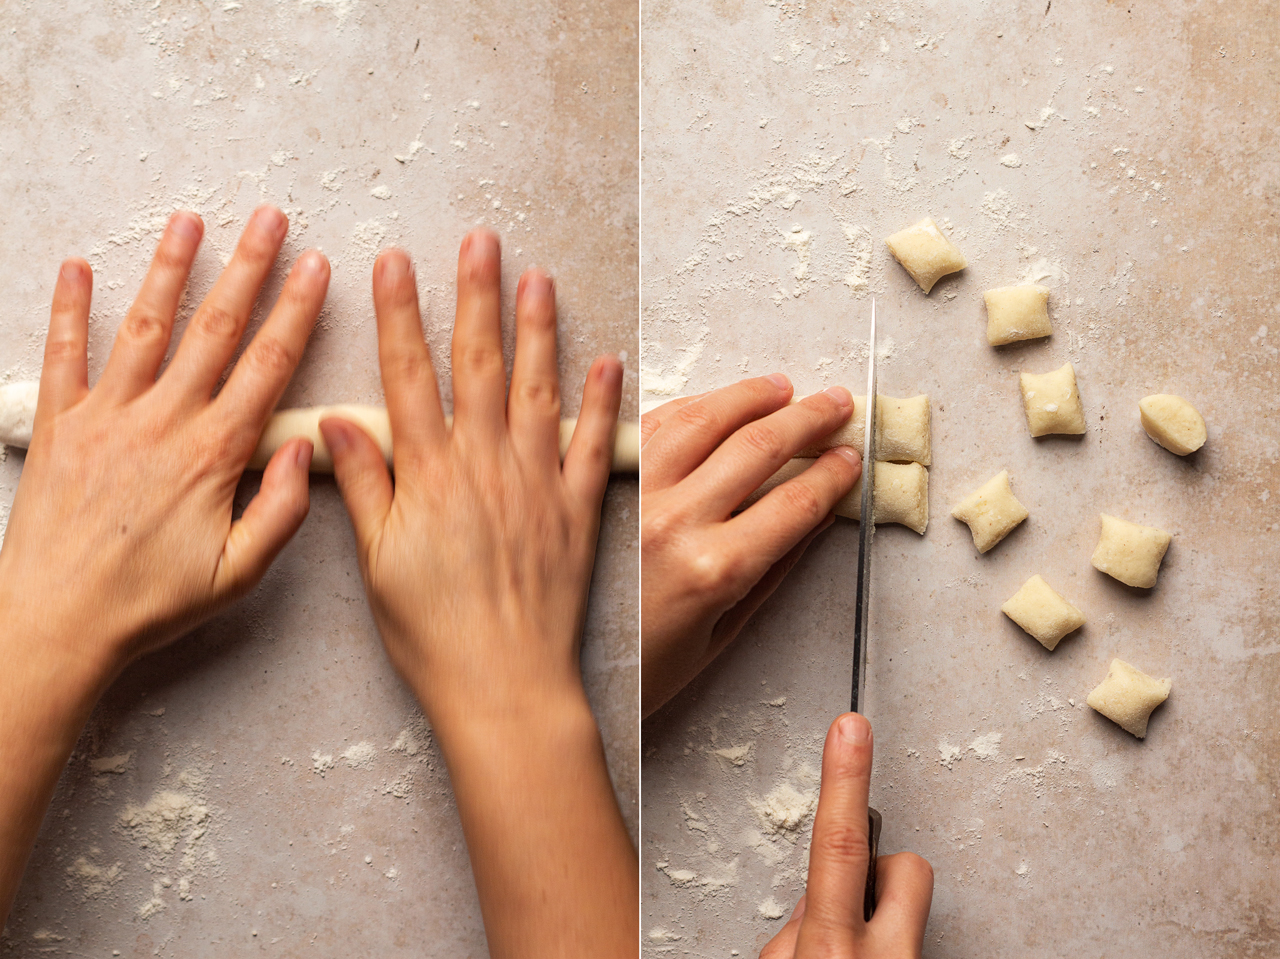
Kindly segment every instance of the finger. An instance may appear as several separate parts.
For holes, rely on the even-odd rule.
[[[873,747],[871,727],[865,718],[855,713],[846,713],[836,719],[830,728],[824,745],[820,790],[812,836],[806,894],[806,909],[802,941],[807,938],[811,927],[818,943],[841,931],[857,931],[863,927],[863,899],[869,859],[868,834],[868,799]]]
[[[35,421],[37,425],[77,403],[88,393],[87,370],[87,342],[93,275],[89,264],[81,258],[71,258],[62,263],[54,290],[49,328],[45,345]]]
[[[852,489],[861,473],[861,459],[851,447],[839,447],[827,452],[799,475],[775,488],[759,501],[727,522],[724,528],[736,541],[752,544],[752,561],[742,568],[751,583],[764,574],[765,569],[784,556],[813,529],[831,514],[838,501]]]
[[[788,921],[762,951],[759,959],[793,959],[804,914],[805,898],[802,894]]]
[[[287,231],[288,223],[282,212],[271,206],[262,206],[255,211],[241,236],[231,260],[192,318],[169,367],[161,381],[174,395],[172,399],[192,406],[207,402],[238,345],[261,287],[269,274]]]
[[[788,552],[771,566],[751,588],[749,592],[722,616],[713,629],[707,657],[699,668],[699,672],[703,669],[730,644],[750,618],[778,587],[802,556],[814,539],[834,522],[834,515],[829,515],[808,533]]]
[[[533,460],[559,468],[559,446],[560,394],[557,355],[556,304],[554,284],[551,276],[532,268],[521,277],[516,296],[516,342],[507,409],[507,417],[513,445]]]
[[[193,213],[180,211],[172,216],[159,243],[141,288],[119,329],[96,391],[110,403],[122,403],[140,395],[152,387],[169,346],[176,312],[203,234],[203,221]]]
[[[238,361],[213,404],[219,419],[225,422],[252,447],[297,367],[325,298],[330,276],[329,263],[322,253],[311,249],[301,256],[287,278],[275,306]]]
[[[379,360],[393,439],[394,458],[398,464],[430,446],[438,447],[445,443],[447,434],[435,373],[429,349],[423,335],[415,276],[411,260],[403,250],[389,249],[379,256],[373,269],[373,294],[378,330]]]
[[[452,343],[452,354],[454,430],[467,434],[475,431],[497,437],[505,421],[505,376],[500,327],[500,251],[498,237],[488,230],[474,230],[464,239],[459,253],[457,287],[457,308]]]
[[[700,507],[716,518],[725,518],[746,498],[803,448],[829,434],[849,417],[853,410],[852,396],[842,387],[833,387],[743,426],[726,439],[689,477],[690,493]],[[806,530],[829,511],[829,507],[813,517]]]
[[[310,440],[299,438],[287,443],[273,455],[264,472],[259,491],[250,502],[239,520],[232,523],[214,578],[214,590],[224,596],[238,596],[248,591],[262,578],[271,563],[301,525],[309,510],[309,467],[313,449]]]
[[[612,466],[614,439],[621,399],[623,367],[614,356],[597,358],[589,371],[584,388],[582,405],[574,432],[564,459],[563,475],[566,486],[575,497],[595,512],[599,511]]]
[[[356,424],[336,417],[329,417],[320,421],[321,433],[333,457],[335,479],[351,517],[362,561],[368,554],[370,545],[384,525],[393,500],[393,487],[383,454],[375,441]]]
[[[642,477],[645,484],[662,488],[683,480],[731,435],[749,423],[783,408],[792,396],[791,384],[781,373],[742,381],[710,393],[695,402],[682,405],[659,426],[646,445]]]
[[[920,955],[930,909],[934,882],[933,869],[927,861],[914,853],[905,852],[877,858],[877,908],[867,928],[874,938],[887,942],[893,942],[908,955]],[[910,951],[904,949],[909,942],[912,946]]]
[[[653,435],[664,422],[668,421],[673,414],[685,405],[703,398],[706,393],[673,399],[641,415],[640,439],[642,450]]]

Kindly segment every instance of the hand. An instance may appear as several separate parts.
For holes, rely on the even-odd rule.
[[[168,348],[177,307],[202,236],[203,224],[194,214],[180,213],[171,218],[137,298],[121,324],[105,370],[92,391],[87,383],[87,346],[92,274],[85,260],[63,262],[55,290],[33,433],[0,555],[0,603],[8,627],[0,637],[0,926],[3,922],[54,786],[90,710],[110,681],[130,660],[173,639],[253,587],[307,515],[310,443],[295,440],[278,451],[264,471],[260,490],[237,520],[233,516],[233,493],[260,434],[297,364],[325,296],[330,268],[320,252],[306,252],[291,271],[277,303],[215,398],[215,389],[245,329],[255,300],[278,255],[288,224],[281,211],[263,206],[252,217],[227,268],[192,318],[170,365],[156,378]]]
[[[516,295],[516,350],[508,395],[500,336],[500,250],[494,234],[476,230],[463,241],[458,264],[458,301],[452,348],[454,420],[448,429],[419,315],[416,283],[406,254],[388,250],[375,263],[373,285],[382,373],[393,440],[395,486],[376,443],[355,424],[332,417],[320,423],[352,521],[366,590],[389,657],[422,702],[448,765],[477,884],[491,956],[633,956],[637,940],[637,862],[612,791],[599,736],[581,682],[579,647],[620,398],[622,370],[616,358],[599,358],[588,373],[577,428],[561,465],[555,302],[552,280],[536,269],[524,273]]]
[[[200,218],[188,212],[172,216],[137,298],[122,323],[102,376],[91,391],[87,382],[87,340],[92,278],[88,263],[74,258],[63,263],[55,291],[33,435],[0,554],[0,603],[30,631],[29,646],[110,675],[129,660],[176,637],[253,587],[308,513],[309,443],[286,443],[265,470],[260,491],[237,521],[233,516],[233,494],[259,436],[300,358],[328,287],[329,264],[317,250],[305,253],[293,268],[273,310],[216,396],[212,395],[245,330],[255,300],[277,257],[289,224],[280,210],[266,206],[254,212],[225,271],[193,316],[170,365],[157,379],[173,330],[175,313],[204,231]]]
[[[735,517],[730,514],[798,451],[832,433],[853,414],[852,398],[846,389],[835,387],[788,406],[793,388],[783,375],[746,380],[706,395],[672,401],[642,418],[642,711],[647,717],[681,689],[735,638],[751,615],[770,596],[816,536],[831,523],[834,504],[853,487],[862,472],[859,454],[847,446],[830,450],[802,474],[781,485]]]
[[[831,726],[824,747],[820,793],[813,829],[806,893],[800,899],[790,919],[760,954],[766,959],[920,959],[933,890],[933,870],[923,858],[907,852],[877,858],[877,906],[871,921],[864,921],[863,905],[869,857],[868,830],[868,803],[873,744],[871,727],[864,717],[852,712],[839,717]]]

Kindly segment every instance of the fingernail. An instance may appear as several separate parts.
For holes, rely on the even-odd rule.
[[[475,230],[466,237],[465,245],[468,258],[480,260],[498,254],[499,244],[496,235],[486,230]]]
[[[849,446],[834,447],[832,451],[843,457],[853,466],[861,466],[861,456],[856,450]]]
[[[174,215],[171,221],[171,228],[175,234],[189,240],[199,240],[202,234],[202,222],[196,215],[186,212],[181,212]]]
[[[791,385],[789,379],[786,375],[779,373],[767,375],[766,378],[781,390],[789,390]]]
[[[600,369],[599,374],[602,381],[606,384],[620,384],[623,376],[623,367],[616,357],[612,356],[604,356],[599,359]]]
[[[267,233],[276,236],[283,236],[287,229],[287,221],[282,212],[273,206],[267,205],[257,209],[252,217],[253,224]]]
[[[313,445],[310,440],[304,438],[298,443],[298,447],[295,456],[295,461],[297,466],[304,471],[308,470],[313,456]]]
[[[864,745],[871,741],[871,727],[867,720],[859,714],[850,713],[843,716],[838,722],[838,730],[842,739],[849,744],[859,746]]]
[[[84,275],[84,267],[79,261],[69,260],[60,265],[60,274],[63,279],[70,282],[78,281]]]
[[[311,274],[322,274],[325,270],[327,264],[327,260],[322,253],[316,250],[312,250],[304,253],[299,260],[299,266],[302,271]]]
[[[842,406],[852,406],[852,397],[849,391],[845,388],[841,386],[833,386],[823,392],[832,397]]]
[[[550,296],[554,288],[554,282],[549,275],[536,268],[525,273],[523,278],[525,289],[525,295],[543,298]]]

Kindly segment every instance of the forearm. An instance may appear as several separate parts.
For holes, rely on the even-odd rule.
[[[598,730],[580,684],[537,710],[514,709],[505,716],[490,720],[457,712],[435,717],[435,728],[449,767],[481,903],[491,955],[497,959],[574,956],[612,957],[635,956],[638,949],[638,862],[615,799]]]
[[[6,921],[28,858],[59,777],[88,716],[110,677],[109,668],[59,655],[46,640],[12,622],[8,634],[0,639],[0,927]]]

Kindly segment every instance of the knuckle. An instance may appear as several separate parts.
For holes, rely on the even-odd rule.
[[[924,858],[914,853],[905,852],[900,854],[903,862],[921,881],[931,887],[934,882],[934,871],[932,865]]]
[[[686,405],[676,412],[675,418],[687,431],[697,433],[707,432],[716,428],[718,419],[714,413],[706,404],[699,402],[694,402]]]
[[[501,353],[487,347],[479,346],[469,346],[461,349],[455,361],[455,365],[466,375],[481,377],[500,376],[504,374],[503,361]]]
[[[815,524],[825,516],[829,509],[808,483],[797,480],[782,484],[776,491],[789,511],[801,516]]]
[[[141,343],[149,343],[168,334],[168,323],[161,315],[149,309],[135,307],[127,315],[120,331],[123,338],[130,341]]]
[[[769,461],[773,461],[786,458],[789,452],[781,435],[773,427],[760,423],[754,423],[742,429],[739,434],[741,442],[750,451]]]
[[[553,413],[558,416],[561,402],[558,383],[553,379],[534,378],[521,381],[517,390],[517,396],[520,403],[539,412]]]
[[[732,558],[719,551],[701,552],[692,559],[691,569],[691,585],[700,593],[715,595],[722,594],[732,589],[736,581],[737,564]]]
[[[49,337],[46,342],[45,351],[46,361],[57,363],[63,361],[83,359],[85,351],[85,345],[82,340],[74,336],[59,335]]]
[[[869,851],[865,828],[861,829],[848,821],[830,826],[822,838],[822,848],[825,855],[840,861],[856,863],[868,859]]]
[[[243,360],[251,370],[269,378],[287,377],[296,365],[298,358],[295,352],[282,341],[273,337],[259,336],[245,354]]]
[[[153,263],[156,268],[165,273],[185,273],[188,268],[189,257],[177,242],[170,242],[167,236],[165,241],[160,243],[154,255]]]
[[[197,328],[202,334],[211,338],[222,340],[238,339],[240,332],[240,324],[237,318],[229,311],[215,304],[206,304],[200,308],[194,321]]]

